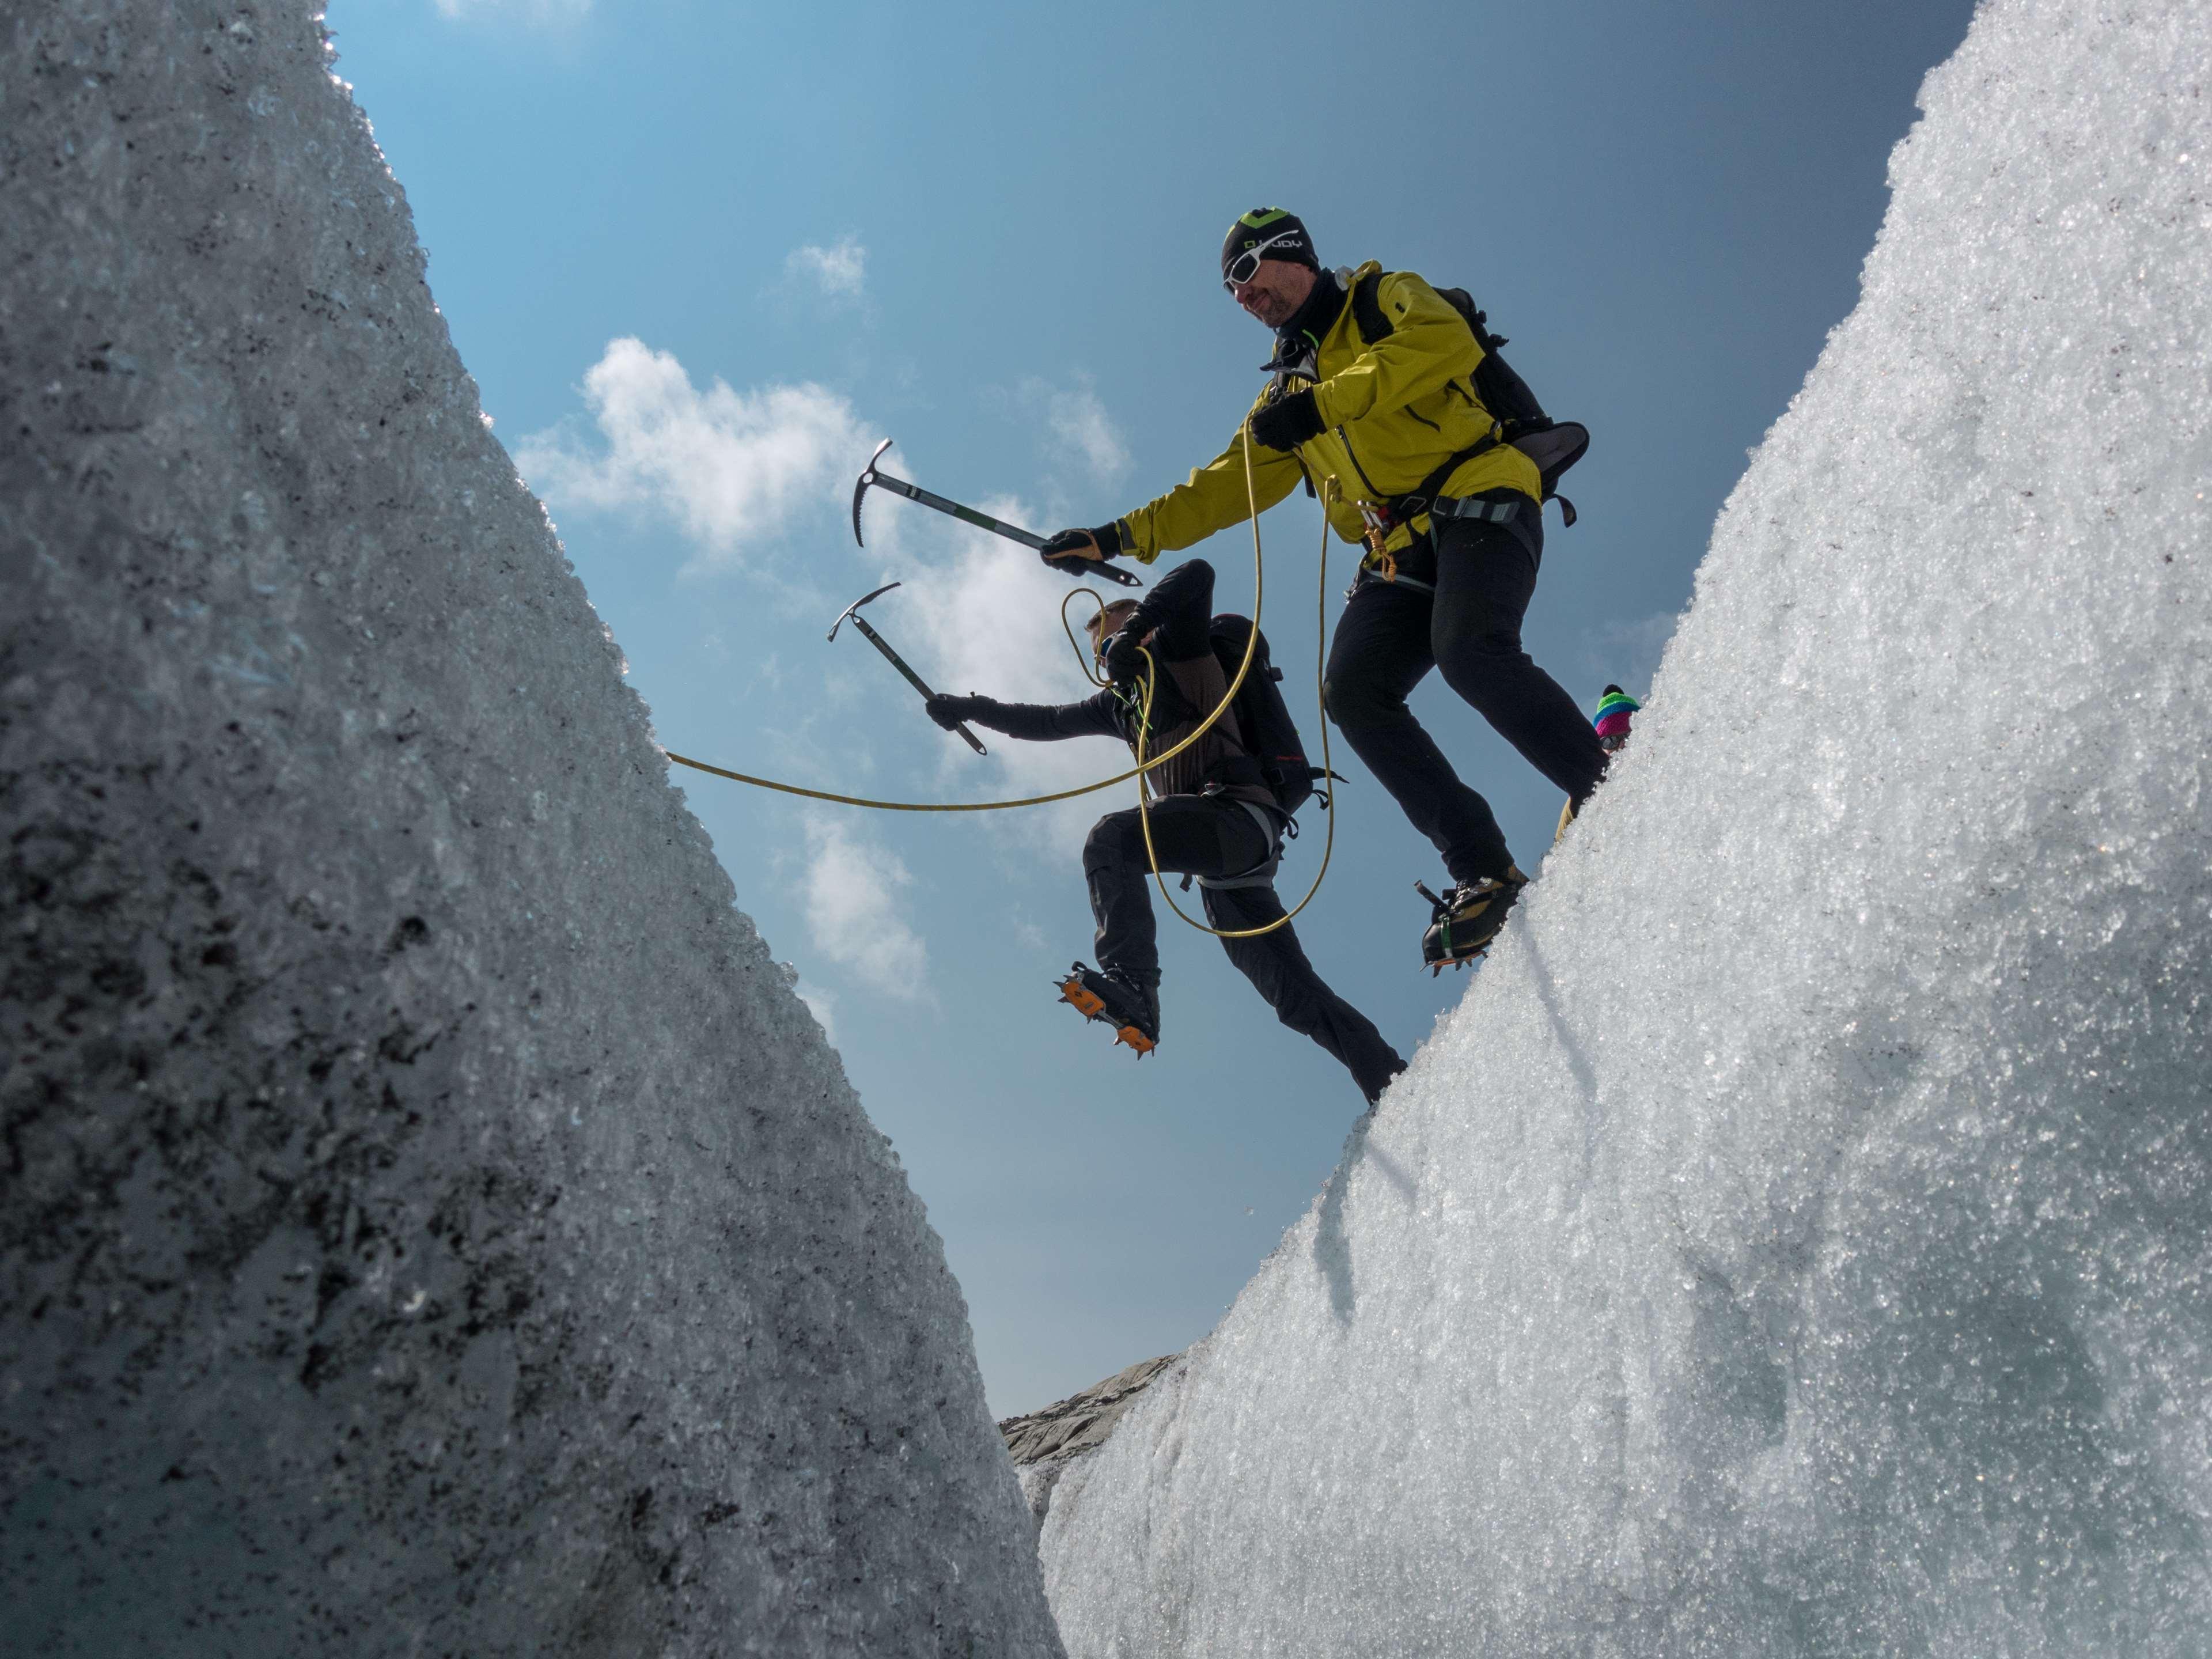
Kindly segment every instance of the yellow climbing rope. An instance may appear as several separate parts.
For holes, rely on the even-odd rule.
[[[1333,790],[1328,792],[1323,858],[1307,894],[1283,915],[1258,927],[1223,931],[1195,920],[1180,909],[1160,869],[1151,832],[1148,802],[1149,778],[1140,778],[1139,800],[1140,822],[1152,875],[1167,905],[1178,918],[1194,929],[1222,939],[1258,938],[1288,925],[1315,897],[1326,875],[1332,854],[1339,795]],[[1325,507],[1334,501],[1338,481],[1333,477],[1327,481],[1320,555],[1315,684],[1322,743],[1323,789],[1330,784],[1329,744],[1325,696],[1325,659],[1321,641],[1326,635],[1327,556],[1329,526]],[[1157,668],[1147,650],[1146,692],[1136,748],[1140,771],[1144,769],[1144,741],[1149,732],[1151,708]],[[1259,636],[1255,607],[1253,637]]]
[[[1263,589],[1263,565],[1249,424],[1243,431],[1243,455],[1251,521],[1255,574],[1254,629],[1244,657],[1223,699],[1190,733],[1166,752],[1146,761],[1140,755],[1137,767],[1078,787],[1020,799],[986,802],[921,803],[884,800],[815,789],[723,769],[667,750],[664,751],[670,761],[706,773],[779,793],[874,810],[914,812],[977,812],[1026,808],[1075,798],[1133,779],[1166,763],[1194,744],[1228,710],[1243,684],[1256,652]]]

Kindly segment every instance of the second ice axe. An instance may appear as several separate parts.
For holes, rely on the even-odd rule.
[[[839,629],[849,618],[855,626],[926,700],[936,695],[859,612],[861,607],[900,585],[897,581],[872,591],[847,607],[836,620],[827,637],[832,643]],[[984,745],[963,721],[954,728],[978,756],[988,753]]]
[[[862,544],[860,518],[863,498],[870,485],[878,486],[1031,549],[1042,550],[1046,539],[878,470],[877,463],[894,441],[886,438],[878,447],[856,482],[853,501],[853,520],[857,544]],[[1101,561],[1091,563],[1082,574],[1094,574],[1127,586],[1141,586],[1139,577],[1107,562]]]

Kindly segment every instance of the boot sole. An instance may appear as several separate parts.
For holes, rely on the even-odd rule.
[[[1054,981],[1062,1000],[1073,1006],[1088,1019],[1114,1025],[1116,1043],[1130,1047],[1139,1058],[1153,1051],[1158,1044],[1132,1024],[1116,1024],[1103,1000],[1084,984],[1079,975],[1073,973],[1062,980]]]

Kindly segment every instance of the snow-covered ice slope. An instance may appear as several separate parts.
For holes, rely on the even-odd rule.
[[[1894,155],[1893,208],[1864,273],[1863,296],[1732,496],[1626,763],[1555,856],[1501,949],[1215,1334],[1060,1483],[1042,1539],[1048,1591],[1073,1656],[2207,1654],[2212,1644],[2212,881],[2206,732],[2212,703],[2212,13],[2198,0],[1996,0],[1923,90],[1925,116]]]
[[[0,1647],[10,1656],[1056,1655],[1026,1511],[982,1399],[962,1300],[919,1204],[679,800],[605,632],[482,414],[428,294],[406,205],[329,62],[307,0],[46,0],[0,22]]]

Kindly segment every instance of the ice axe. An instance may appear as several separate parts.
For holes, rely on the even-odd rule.
[[[857,480],[853,500],[853,519],[856,544],[862,544],[860,518],[863,498],[870,485],[878,486],[974,526],[1034,550],[1042,550],[1046,539],[879,471],[876,464],[894,442],[887,438],[880,444]],[[1131,573],[1101,560],[1091,564],[1097,574],[1127,586],[1142,586],[1140,580]]]
[[[839,629],[848,617],[857,628],[926,700],[936,695],[859,612],[861,607],[902,584],[894,582],[872,591],[847,607],[836,620],[827,637],[833,643]],[[956,724],[957,732],[980,757],[988,751],[964,722]]]

